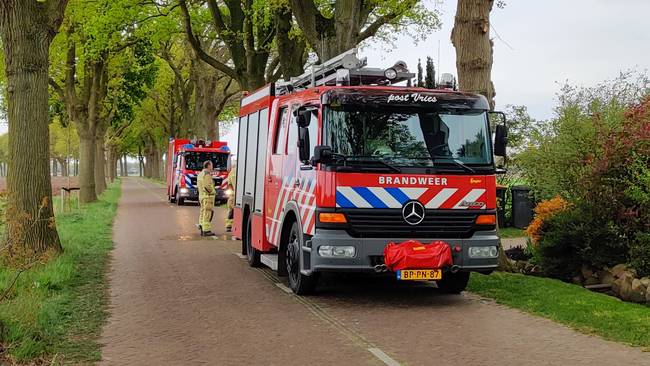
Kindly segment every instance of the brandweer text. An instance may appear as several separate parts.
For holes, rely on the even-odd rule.
[[[438,185],[447,186],[447,178],[435,177],[419,177],[397,176],[379,176],[378,180],[379,184],[386,185],[394,184],[395,185],[399,184],[404,185]]]

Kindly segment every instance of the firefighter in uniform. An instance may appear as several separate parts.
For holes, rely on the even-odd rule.
[[[226,230],[228,232],[232,231],[233,220],[235,201],[235,197],[234,190],[236,182],[236,165],[233,166],[227,177],[228,183],[228,188],[231,190],[232,194],[228,197],[227,206],[228,211],[225,224]]]
[[[199,174],[197,180],[199,195],[200,210],[199,219],[199,226],[202,236],[214,236],[214,234],[211,230],[211,223],[216,192],[212,175],[213,166],[211,161],[209,160],[203,163],[203,169]]]

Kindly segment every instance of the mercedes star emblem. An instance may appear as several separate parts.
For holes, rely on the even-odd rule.
[[[425,215],[425,209],[423,205],[418,201],[408,201],[403,207],[402,211],[403,217],[406,222],[411,225],[417,225],[421,223],[424,219]]]

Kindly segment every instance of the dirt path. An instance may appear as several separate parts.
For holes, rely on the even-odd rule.
[[[194,206],[176,207],[165,202],[163,187],[135,178],[123,180],[123,194],[118,211],[114,237],[116,242],[110,274],[110,318],[103,332],[103,365],[188,365],[199,364],[222,365],[461,365],[650,365],[650,355],[639,350],[578,333],[549,321],[499,306],[472,295],[452,296],[441,295],[431,286],[420,284],[400,284],[390,279],[363,276],[327,277],[317,296],[301,298],[288,294],[271,271],[251,269],[236,254],[239,244],[223,236],[218,240],[199,238],[194,227],[198,209]],[[221,224],[225,212],[219,211],[214,220]]]

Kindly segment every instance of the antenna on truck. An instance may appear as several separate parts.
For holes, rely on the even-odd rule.
[[[407,81],[410,83],[411,79],[415,77],[415,73],[410,73],[406,65],[403,61],[399,61],[393,66],[387,69],[375,68],[371,68],[367,67],[367,58],[357,58],[357,49],[353,48],[319,65],[312,64],[306,72],[296,77],[292,77],[289,82],[280,82],[276,83],[276,95],[280,95],[290,93],[294,90],[307,89],[305,88],[329,85],[387,85]]]

